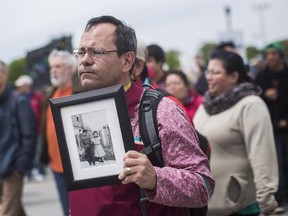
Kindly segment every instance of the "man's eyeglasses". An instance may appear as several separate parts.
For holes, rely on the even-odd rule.
[[[107,50],[109,51],[94,49],[96,48],[88,48],[87,51],[83,49],[78,49],[73,51],[73,53],[76,58],[80,58],[80,59],[84,57],[86,53],[93,59],[98,59],[105,55],[109,54],[107,53],[115,52],[119,52],[119,50]]]

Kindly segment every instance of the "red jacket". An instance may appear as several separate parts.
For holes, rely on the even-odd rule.
[[[185,110],[190,120],[193,121],[194,116],[198,108],[202,102],[203,98],[202,96],[195,91],[193,90],[192,89],[189,93],[189,97],[185,100],[183,105],[185,108]]]

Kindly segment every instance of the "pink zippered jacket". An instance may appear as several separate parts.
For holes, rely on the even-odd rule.
[[[168,98],[164,97],[159,104],[157,112],[157,117],[160,140],[161,138],[162,153],[165,166],[163,168],[155,167],[157,175],[157,189],[153,192],[147,191],[149,201],[146,202],[147,210],[149,216],[180,216],[184,215],[182,207],[201,207],[207,204],[214,190],[215,183],[211,175],[208,159],[200,149],[198,143],[198,139],[190,122],[182,108],[175,102]],[[123,185],[119,184],[69,192],[69,201],[71,216],[123,216],[141,216],[140,203],[140,188],[135,184]],[[143,94],[143,88],[141,82],[137,80],[125,94],[135,142],[135,149],[139,151],[144,148],[140,137],[138,119],[140,101]]]

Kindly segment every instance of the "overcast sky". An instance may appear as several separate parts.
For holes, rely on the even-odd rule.
[[[142,38],[147,44],[156,43],[162,46],[165,51],[175,49],[181,52],[192,56],[201,45],[206,42],[218,42],[220,33],[227,32],[227,17],[224,12],[224,7],[229,6],[231,10],[231,26],[233,32],[240,32],[242,35],[242,41],[244,45],[253,45],[260,48],[266,42],[288,38],[288,0],[192,0],[90,0],[0,0],[0,5],[1,11],[0,16],[1,20],[0,25],[1,30],[0,55],[0,59],[9,63],[16,58],[25,56],[26,52],[39,48],[48,44],[51,40],[64,36],[73,36],[73,46],[77,48],[80,37],[88,19],[96,16],[105,15],[112,15],[124,21],[135,29],[138,37]],[[262,12],[255,9],[261,4],[266,4],[265,8]],[[264,27],[260,27],[261,20]]]

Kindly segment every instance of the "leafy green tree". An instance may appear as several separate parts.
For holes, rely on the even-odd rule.
[[[215,43],[207,43],[203,44],[200,48],[200,52],[204,54],[203,55],[205,59],[206,62],[208,62],[209,57],[212,51],[216,48],[217,44]]]
[[[179,56],[179,52],[175,50],[171,50],[167,52],[166,53],[166,57],[165,55],[167,66],[168,64],[169,70],[171,70],[178,69],[180,65]]]
[[[204,55],[206,62],[207,62],[212,51],[216,48],[217,44],[215,43],[206,43],[201,46],[203,47],[200,47],[199,51]],[[253,58],[262,52],[256,48],[252,46],[249,47],[248,46],[246,51],[248,60],[252,59]]]
[[[263,49],[258,49],[252,46],[248,47],[247,48],[247,56],[248,60],[250,60],[256,56],[262,53]],[[280,41],[276,41],[279,42],[282,46],[284,50],[284,53],[287,61],[288,57],[288,39],[285,40]]]
[[[26,59],[27,58],[21,58],[13,61],[8,65],[9,71],[8,81],[11,82],[13,82],[21,75],[27,74]]]
[[[218,43],[209,42],[208,43],[204,43],[199,49],[198,52],[204,53],[203,54],[205,58],[206,63],[207,62],[212,51],[213,50],[216,48],[217,44]],[[247,58],[249,61],[253,58],[262,53],[263,50],[261,49],[259,49],[253,46],[249,46],[246,48],[246,52]],[[288,39],[286,39],[284,40],[278,41],[283,47],[286,60],[287,62],[288,60]]]
[[[287,62],[288,60],[288,39],[280,41],[280,43],[283,47],[284,51],[284,55]]]
[[[247,46],[246,52],[248,61],[249,60],[250,60],[260,54],[261,54],[261,50],[259,50],[255,47],[249,46],[248,48]]]

